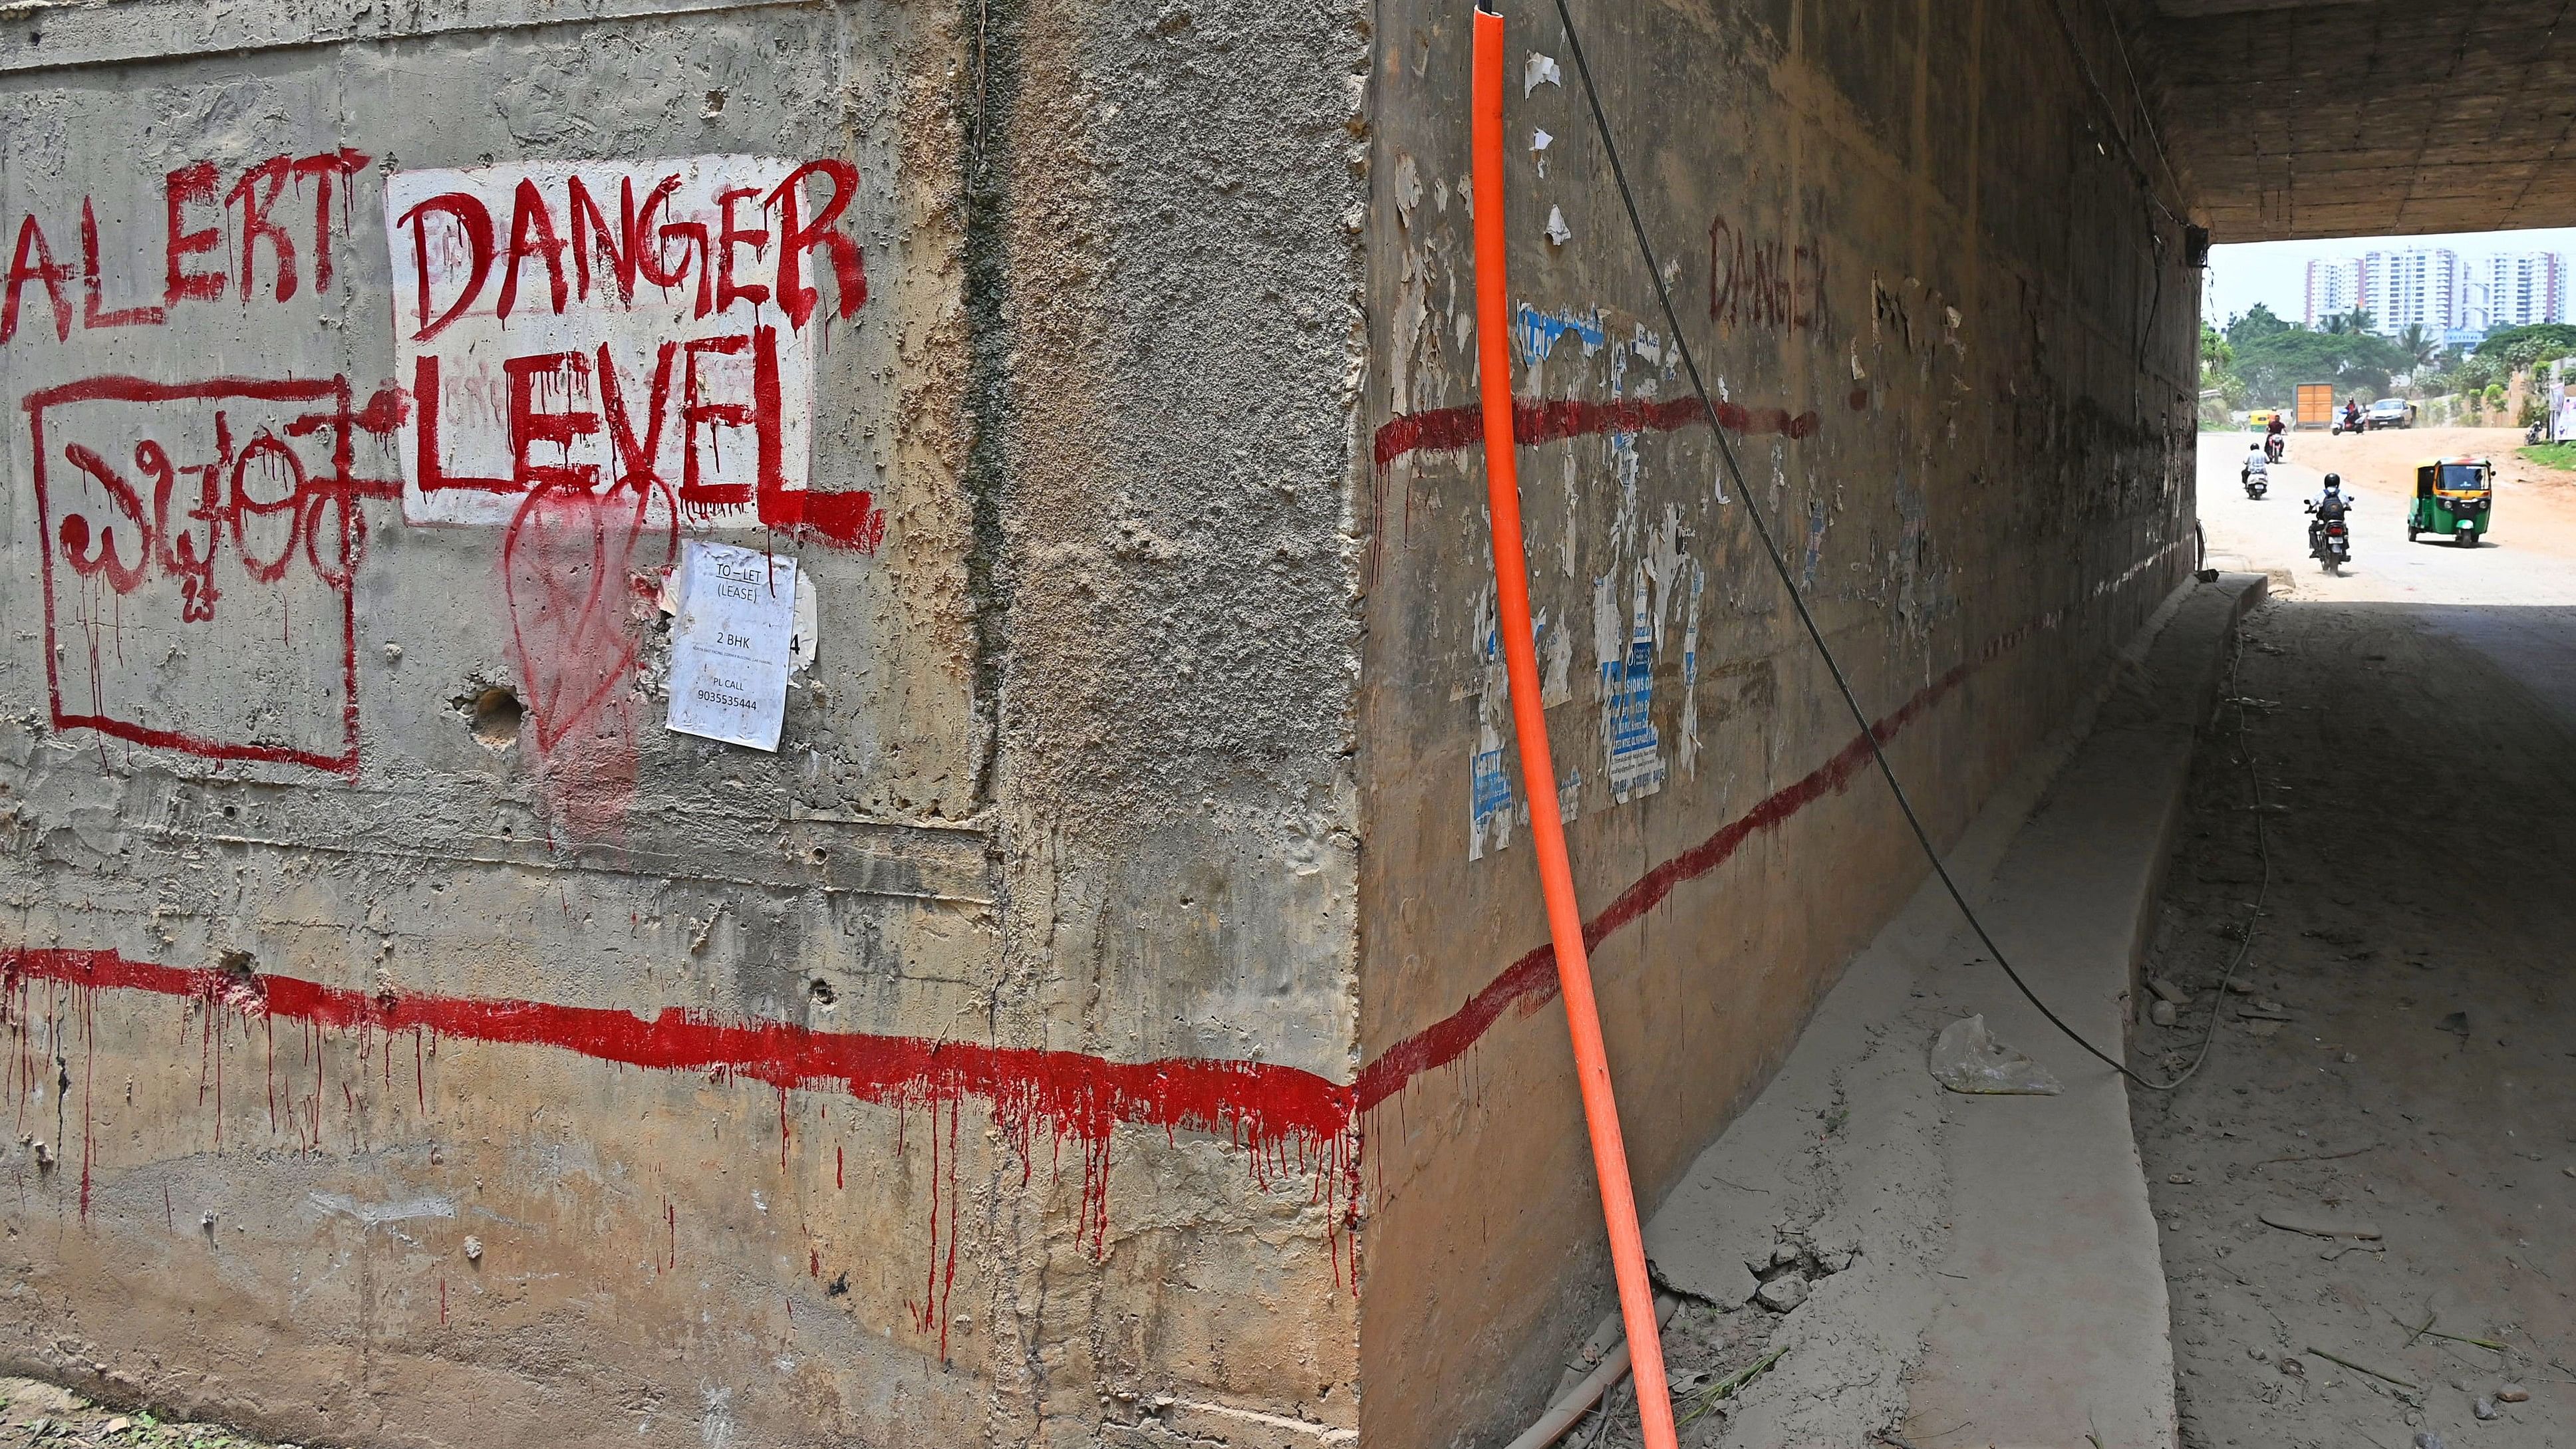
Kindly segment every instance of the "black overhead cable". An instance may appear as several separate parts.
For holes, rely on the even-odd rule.
[[[2032,989],[1994,940],[1948,870],[1898,778],[1875,728],[1827,643],[1756,501],[1698,368],[1626,173],[1567,0],[1554,0],[1571,54],[1638,248],[1681,361],[1748,518],[1805,631],[1827,669],[1923,854],[1970,928],[2014,986],[2049,1023],[2084,1050],[2142,1088],[2169,1092],[2189,1079],[2206,1057],[2217,1021],[2215,1010],[2198,1058],[2171,1081],[2153,1081],[2100,1049],[2056,1014]],[[2231,981],[2250,944],[2254,923],[2250,919],[2226,978]],[[2258,842],[2263,842],[2259,775],[2254,778]],[[2266,892],[2270,876],[2268,842],[2263,843]],[[2239,701],[2240,737],[2244,705]],[[2109,104],[2096,85],[2094,95]]]

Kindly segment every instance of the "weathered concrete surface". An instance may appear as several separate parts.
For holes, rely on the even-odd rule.
[[[1816,1279],[1806,1303],[1736,1349],[1746,1359],[1779,1347],[1778,1366],[1731,1404],[1719,1444],[1857,1443],[1894,1426],[1920,1444],[1969,1419],[1979,1443],[2171,1445],[2175,1404],[2161,1262],[2119,1079],[2043,1023],[1994,968],[1939,882],[1927,881],[1829,992],[1777,1076],[1691,1167],[1647,1227],[1649,1251],[1667,1283],[1732,1309],[1750,1294],[1747,1258],[1765,1262],[1781,1240],[1803,1243],[1841,1269]],[[2237,575],[2176,590],[2072,729],[2034,751],[1949,852],[1950,871],[2037,989],[2107,1050],[2120,1051],[2137,947],[2153,908],[2197,726],[2209,716],[2239,616],[2260,596],[2260,578]],[[1978,1098],[1949,1094],[1927,1071],[1927,1050],[1945,1025],[1981,1013],[2002,1041],[2044,1062],[2069,1088],[2062,1096]],[[1681,1372],[1738,1370],[1732,1361],[1681,1363]]]
[[[1352,568],[1344,518],[1364,176],[1353,157],[1366,39],[1357,17],[1246,5],[1134,18],[1085,8],[472,2],[449,6],[36,6],[0,17],[0,221],[15,252],[0,376],[7,427],[0,888],[10,1030],[6,1356],[24,1367],[295,1436],[400,1443],[1144,1442],[1238,1420],[1284,1442],[1331,1443],[1356,1424],[1350,1124],[1332,1085],[1353,1075]],[[530,414],[583,415],[550,444],[488,392],[441,413],[455,469],[499,477],[503,524],[423,527],[399,501],[426,394],[401,359],[428,311],[389,258],[388,177],[429,168],[581,161],[597,185],[593,242],[555,178],[536,217],[498,216],[492,282],[521,288],[505,349],[619,342],[626,421],[742,479],[767,435],[683,407],[757,405],[742,376],[690,354],[661,393],[651,347],[585,274],[565,325],[559,270],[632,258],[615,165],[700,156],[847,162],[856,184],[802,272],[819,305],[795,317],[778,198],[754,190],[734,220],[768,237],[657,240],[682,315],[715,247],[766,299],[717,298],[689,325],[766,327],[814,356],[804,495],[761,496],[756,519],[682,501],[675,451],[651,478],[565,490],[511,464],[614,463],[601,383],[555,364]],[[794,677],[774,756],[664,730],[669,620],[650,602],[680,533],[792,552],[818,595],[817,660]],[[152,471],[246,455],[244,507],[225,468],[156,515]],[[77,383],[210,384],[199,397],[90,398]],[[142,491],[130,506],[65,450],[76,442]],[[250,384],[321,380],[283,413]]]
[[[140,0],[0,15],[7,573],[0,581],[0,912],[16,1142],[0,1324],[19,1366],[282,1432],[401,1442],[755,1442],[1433,1444],[1489,1440],[1531,1406],[1602,1294],[1597,1215],[1501,740],[1466,314],[1463,8],[741,5],[684,0],[234,7]],[[1776,0],[1600,17],[1595,59],[1750,471],[1896,759],[1945,838],[2091,688],[2189,560],[2192,294],[2175,229],[2111,152],[2039,0],[1952,5]],[[1652,1200],[1779,1062],[1810,1007],[1920,872],[1732,504],[1725,504],[1564,73],[1514,92],[1512,215],[1533,550],[1579,860],[1640,1181]],[[684,536],[793,554],[816,610],[775,755],[670,733],[667,571]],[[492,167],[488,273],[465,222],[384,205],[426,172]],[[1535,8],[1514,52],[1568,58]]]
[[[2091,133],[2103,123],[2046,5],[1776,4],[1593,11],[1586,40],[1705,369],[1737,414],[1750,481],[1932,827],[1945,841],[2100,679],[2110,659],[2192,563],[2186,440],[2195,282],[2180,267],[2181,234]],[[1550,719],[1576,822],[1569,831],[1632,1159],[1647,1209],[1777,1066],[1836,972],[1909,897],[1924,870],[1736,506],[1717,498],[1715,445],[1692,413],[1654,411],[1685,395],[1550,9],[1515,7],[1506,113],[1518,392],[1536,404],[1522,466],[1543,672],[1566,666]],[[1363,1434],[1385,1444],[1495,1443],[1536,1409],[1606,1288],[1599,1216],[1527,848],[1509,805],[1478,818],[1477,755],[1495,753],[1490,802],[1515,778],[1490,620],[1490,565],[1472,420],[1465,9],[1423,5],[1381,16],[1368,415],[1375,439],[1362,714],[1361,1012],[1370,1209],[1362,1322]]]
[[[2175,1443],[2173,1367],[2160,1244],[2129,1122],[2127,1082],[2060,1033],[1974,947],[1962,942],[1926,978],[1950,1013],[1983,1015],[1994,1033],[2051,1070],[2065,1086],[2060,1096],[1964,1098],[1947,1113],[1952,1233],[1937,1270],[1954,1284],[1928,1326],[1910,1383],[1909,1433],[1927,1435],[1970,1417],[1997,1446],[2041,1446],[2095,1439],[2108,1449],[2162,1449]],[[1998,942],[2062,1021],[2116,1058],[2142,997],[2136,968],[2153,922],[2195,748],[2217,702],[2239,618],[2264,597],[2260,575],[2234,574],[2192,589],[2096,718],[2090,737],[2052,785],[2049,799],[1999,866],[1987,921]],[[2175,1063],[2138,1060],[2129,1065],[2163,1080]]]
[[[2562,226],[2576,220],[2576,157],[2567,144],[2576,109],[2576,59],[2557,0],[2419,0],[2401,5],[2354,5],[2341,0],[2115,0],[2126,44],[2101,40],[2086,56],[2094,79],[2122,112],[2117,128],[2140,161],[2191,193],[2194,216],[2224,242]],[[2079,23],[2091,5],[2055,0]]]

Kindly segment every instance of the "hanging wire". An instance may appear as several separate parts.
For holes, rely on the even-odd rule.
[[[1687,375],[1748,518],[1803,627],[1868,745],[1873,759],[1926,859],[1973,933],[2018,991],[2051,1025],[2086,1052],[2143,1089],[2169,1092],[2188,1080],[2206,1058],[2217,1026],[2215,1013],[2193,1065],[2169,1082],[2152,1080],[2096,1046],[2051,1009],[2020,974],[1986,928],[1946,866],[1894,770],[1877,731],[1832,652],[1754,496],[1701,375],[1629,181],[1567,0],[1555,0],[1569,51],[1642,258]],[[2226,978],[2230,983],[2249,948],[2254,926],[2250,919]],[[2259,777],[2255,777],[2257,838],[2263,829]],[[2267,893],[2271,868],[2266,841],[2264,887]],[[2238,703],[2241,742],[2244,704]]]

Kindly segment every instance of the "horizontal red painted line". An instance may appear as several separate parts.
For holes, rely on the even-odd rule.
[[[1517,399],[1514,406],[1514,437],[1522,445],[1611,432],[1667,432],[1702,424],[1706,416],[1696,397],[1661,401],[1641,400],[1596,401]],[[1403,414],[1381,425],[1374,435],[1374,462],[1380,468],[1409,453],[1458,451],[1481,444],[1482,411],[1480,406],[1463,406]],[[1814,410],[1792,415],[1784,409],[1749,409],[1729,401],[1715,404],[1721,425],[1738,434],[1779,434],[1795,439],[1812,435],[1821,423]]]
[[[0,977],[58,981],[74,987],[201,999],[251,1015],[304,1022],[335,1030],[426,1031],[443,1038],[558,1048],[597,1060],[652,1069],[746,1077],[782,1088],[839,1087],[864,1100],[908,1107],[979,1096],[1013,1129],[1038,1124],[1098,1143],[1113,1123],[1128,1122],[1229,1133],[1252,1143],[1331,1139],[1351,1126],[1350,1089],[1306,1072],[1271,1064],[1196,1058],[1121,1064],[1088,1054],[867,1034],[821,1032],[784,1022],[727,1023],[676,1008],[646,1019],[628,1011],[516,1000],[357,992],[282,975],[244,975],[139,962],[107,950],[19,949],[0,952]]]
[[[1667,898],[1677,886],[1706,875],[1730,858],[1755,834],[1782,824],[1817,799],[1841,789],[1872,759],[1869,740],[1856,736],[1823,765],[1775,793],[1704,840],[1648,871],[1584,925],[1586,949],[1593,948]],[[1533,1010],[1555,999],[1560,990],[1553,944],[1542,944],[1521,957],[1453,1014],[1405,1038],[1363,1068],[1357,1086],[1358,1105],[1364,1111],[1382,1103],[1420,1074],[1459,1059],[1510,1009]],[[1980,660],[1959,665],[1929,685],[1874,727],[1879,740],[1887,741],[1967,678],[1977,663],[1999,651],[1991,648]]]
[[[675,1007],[647,1019],[623,1010],[516,1000],[363,993],[281,975],[244,975],[139,962],[110,951],[0,949],[0,977],[206,1000],[243,1011],[339,1029],[420,1030],[455,1039],[552,1047],[607,1062],[652,1069],[743,1076],[782,1088],[839,1088],[863,1100],[907,1107],[981,1097],[1015,1135],[1037,1125],[1096,1144],[1120,1121],[1223,1133],[1253,1144],[1323,1141],[1350,1130],[1357,1113],[1381,1104],[1420,1074],[1461,1058],[1508,1010],[1541,1007],[1558,992],[1552,947],[1542,945],[1525,954],[1451,1015],[1411,1035],[1363,1068],[1357,1084],[1345,1086],[1285,1065],[1187,1058],[1125,1064],[1088,1054],[881,1035],[822,1032],[785,1022],[727,1022]],[[1630,885],[1585,925],[1585,941],[1594,947],[1665,900],[1679,886],[1715,871],[1750,839],[1843,787],[1870,761],[1868,740],[1856,737],[1825,763]],[[2017,644],[2036,624],[2003,636],[1919,691],[1874,728],[1881,741],[1892,738],[1960,685],[1976,668]]]

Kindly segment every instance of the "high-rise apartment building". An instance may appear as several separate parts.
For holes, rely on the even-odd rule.
[[[2503,253],[2468,259],[2450,248],[2376,249],[2358,257],[2312,259],[2307,263],[2304,308],[2305,325],[2315,329],[2357,309],[2369,311],[2375,331],[2394,335],[2412,324],[2459,342],[2499,328],[2567,320],[2574,311],[2564,257],[2550,252]]]
[[[2436,336],[2464,324],[2467,275],[2458,252],[2445,248],[2411,248],[2402,250],[2373,250],[2362,257],[2364,305],[2373,313],[2376,330],[2392,333],[2417,325]]]
[[[2473,325],[2498,328],[2555,322],[2564,319],[2564,263],[2558,254],[2546,252],[2500,253],[2484,259],[2476,266],[2483,314]]]
[[[2356,258],[2311,259],[2307,265],[2304,325],[2315,329],[2331,317],[2347,313],[2362,305],[2363,283],[2362,261]]]

